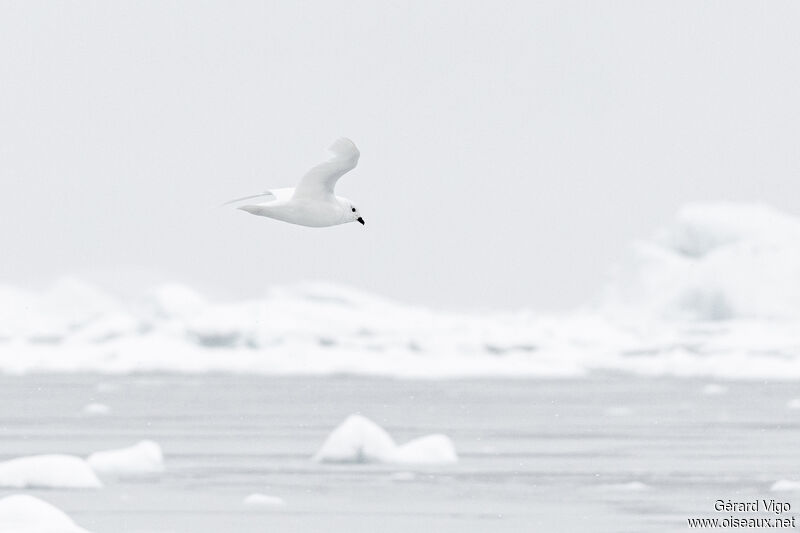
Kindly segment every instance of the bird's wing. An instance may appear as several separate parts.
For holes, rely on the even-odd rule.
[[[346,138],[340,138],[331,145],[329,149],[334,155],[334,157],[314,167],[305,174],[294,191],[294,198],[321,200],[334,196],[334,187],[339,178],[349,171],[356,167],[360,154],[359,150],[351,140]]]
[[[223,206],[246,200],[263,197],[272,197],[269,201],[282,200],[289,200],[292,196],[294,192],[294,188],[282,188],[278,189],[274,189],[265,191],[257,194],[234,199],[224,203]]]

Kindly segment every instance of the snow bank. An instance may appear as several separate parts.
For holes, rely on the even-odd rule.
[[[27,488],[100,488],[102,484],[88,463],[79,457],[55,454],[20,457],[0,463],[0,487]]]
[[[0,285],[0,372],[224,372],[274,374],[363,374],[418,378],[539,376],[572,377],[607,371],[653,376],[704,377],[716,379],[800,379],[800,220],[767,207],[731,204],[689,205],[649,240],[636,245],[597,304],[569,314],[547,315],[525,311],[480,313],[432,311],[331,284],[305,283],[272,289],[247,301],[213,302],[179,283],[157,287],[138,300],[123,302],[77,280],[61,280],[52,288],[38,293]]]
[[[87,460],[88,464],[98,473],[104,475],[108,474],[128,476],[157,474],[164,471],[163,453],[159,445],[153,441],[145,440],[127,448],[96,452],[90,455]]]
[[[376,462],[402,464],[438,464],[453,463],[458,460],[453,443],[448,437],[439,434],[431,435],[415,439],[401,446],[397,446],[391,436],[382,428],[362,415],[354,414],[346,418],[328,437],[312,459],[317,462],[354,463]]]
[[[88,531],[77,526],[69,516],[54,506],[42,500],[29,495],[17,494],[4,497],[0,499],[0,533],[89,533]]]
[[[282,498],[258,493],[254,493],[247,496],[243,501],[243,505],[250,507],[281,507],[286,505],[286,503]]]

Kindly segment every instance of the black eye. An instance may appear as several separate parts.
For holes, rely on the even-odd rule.
[[[352,212],[355,212],[357,210],[355,208],[351,208]]]

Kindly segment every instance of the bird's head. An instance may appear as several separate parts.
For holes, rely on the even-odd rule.
[[[365,225],[365,222],[358,209],[351,201],[345,199],[339,202],[345,211],[345,217],[348,222],[358,222],[363,225]]]

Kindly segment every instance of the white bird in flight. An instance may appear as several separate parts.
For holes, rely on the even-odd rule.
[[[355,205],[348,199],[334,194],[334,187],[339,178],[357,166],[360,152],[350,139],[339,138],[329,148],[334,157],[314,167],[305,174],[295,188],[271,189],[259,194],[244,197],[229,201],[225,205],[262,196],[271,196],[268,201],[258,204],[241,206],[240,209],[255,215],[268,217],[294,224],[312,227],[326,227],[356,221],[364,225],[364,221]]]

